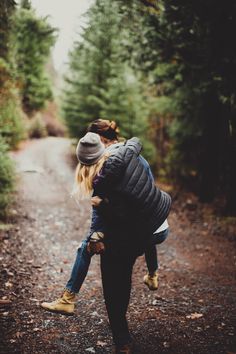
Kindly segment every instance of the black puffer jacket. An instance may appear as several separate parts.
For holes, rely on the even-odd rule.
[[[158,188],[151,179],[139,156],[142,146],[137,138],[132,138],[112,151],[112,154],[106,162],[104,166],[98,182],[95,188],[95,194],[103,195],[104,201],[99,209],[100,214],[104,218],[104,222],[110,235],[110,241],[116,239],[116,243],[123,244],[136,243],[142,254],[151,234],[162,224],[169,214],[171,205],[171,199],[169,195]]]

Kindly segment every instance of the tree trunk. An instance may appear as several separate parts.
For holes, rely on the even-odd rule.
[[[231,113],[231,120],[230,118],[231,125],[229,131],[229,151],[228,149],[229,155],[228,160],[229,164],[228,169],[228,185],[226,199],[227,197],[226,204],[226,213],[229,215],[236,215],[236,109],[234,109]]]
[[[219,165],[221,141],[225,138],[221,134],[222,106],[215,92],[211,91],[205,95],[202,112],[203,116],[203,137],[202,153],[200,159],[200,188],[199,193],[200,201],[205,202],[211,202],[214,198],[216,194],[219,180]]]

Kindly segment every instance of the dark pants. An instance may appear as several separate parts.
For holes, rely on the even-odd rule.
[[[165,241],[165,240],[167,237],[169,232],[169,228],[167,228],[167,229],[158,233],[153,234],[151,240],[150,239],[150,244],[147,248],[145,252],[145,258],[148,270],[150,274],[151,274],[158,270],[159,265],[158,263],[158,259],[156,245],[158,245]]]
[[[126,314],[130,298],[131,286],[131,281],[133,266],[137,256],[125,255],[114,255],[109,252],[105,252],[101,257],[101,269],[103,288],[105,302],[114,342],[117,345],[122,345],[130,342],[130,336],[126,318]]]

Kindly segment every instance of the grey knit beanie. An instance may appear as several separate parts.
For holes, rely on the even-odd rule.
[[[104,154],[105,148],[104,144],[102,143],[99,135],[95,133],[89,132],[84,136],[84,137],[80,139],[76,149],[76,154],[78,159],[82,164],[89,165],[95,164],[102,156]]]

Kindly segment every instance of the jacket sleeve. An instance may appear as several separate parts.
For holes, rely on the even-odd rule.
[[[92,210],[92,216],[90,232],[92,234],[94,232],[104,232],[104,224],[101,216],[98,212],[97,208],[93,207]]]
[[[134,137],[132,138],[128,140],[127,140],[126,144],[126,148],[132,151],[133,151],[134,154],[138,156],[140,153],[142,149],[142,145],[139,139],[140,138]]]

